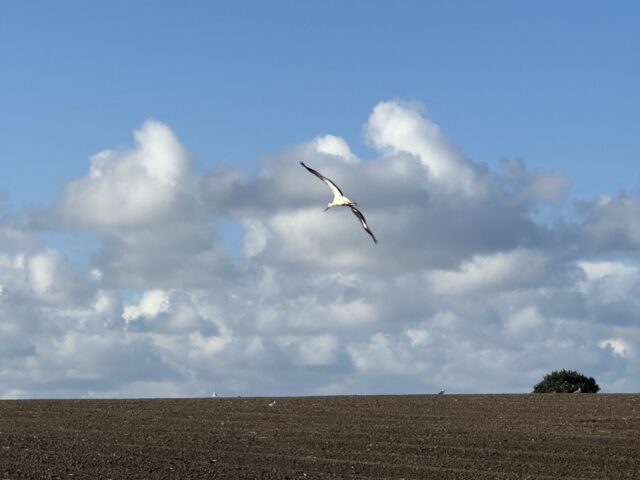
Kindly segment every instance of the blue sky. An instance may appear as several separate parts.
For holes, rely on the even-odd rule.
[[[171,124],[200,164],[207,166],[221,160],[251,168],[257,158],[323,132],[344,136],[363,157],[370,155],[362,141],[361,122],[377,101],[394,98],[423,101],[428,112],[475,161],[492,164],[501,156],[520,156],[533,166],[564,171],[571,176],[574,196],[585,197],[601,191],[636,188],[637,172],[633,163],[640,153],[637,117],[640,101],[635,91],[640,81],[640,68],[635,56],[639,46],[636,28],[640,7],[634,2],[619,2],[605,7],[601,2],[399,2],[392,7],[383,2],[92,2],[67,1],[54,4],[46,2],[4,2],[0,8],[0,50],[4,73],[0,80],[0,127],[4,133],[0,154],[10,164],[5,171],[10,197],[19,206],[52,200],[63,181],[83,173],[88,156],[98,150],[123,143],[129,131],[150,116]]]
[[[0,328],[0,354],[6,366],[0,374],[1,397],[204,395],[215,387],[219,394],[303,394],[358,393],[526,391],[551,368],[574,368],[596,377],[605,391],[638,391],[640,348],[640,199],[638,193],[640,142],[638,2],[383,1],[165,2],[4,1],[0,3],[0,166]],[[300,159],[330,175],[359,202],[381,243],[374,250],[353,219],[334,211],[320,215],[327,199],[321,183],[298,167]]]

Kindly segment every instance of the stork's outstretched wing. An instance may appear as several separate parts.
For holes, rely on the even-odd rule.
[[[373,241],[377,244],[377,239],[369,228],[366,222],[366,220],[364,216],[356,207],[352,206],[351,205],[351,210],[354,214],[359,220],[362,226],[367,233],[372,237]]]
[[[324,182],[330,189],[334,196],[334,197],[343,196],[343,194],[339,187],[332,181],[315,170],[307,166],[300,160],[300,164],[310,172],[316,176]]]

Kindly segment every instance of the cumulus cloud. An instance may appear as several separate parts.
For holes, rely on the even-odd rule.
[[[129,305],[125,307],[122,316],[126,321],[132,321],[141,317],[152,318],[159,314],[168,310],[169,306],[169,301],[168,294],[162,290],[156,289],[145,292],[138,304]]]
[[[598,296],[601,301],[606,303],[618,300],[623,300],[633,295],[633,290],[636,286],[639,278],[640,269],[636,265],[617,261],[581,261],[576,265],[584,272],[585,278],[580,285],[581,290],[590,297]]]
[[[592,201],[580,202],[578,211],[585,216],[584,228],[584,239],[588,248],[595,252],[605,252],[634,253],[640,249],[640,199],[622,193],[615,197],[601,195]]]
[[[479,193],[482,187],[478,183],[474,166],[465,157],[455,144],[444,134],[438,125],[422,115],[415,108],[397,101],[380,102],[374,109],[367,122],[366,131],[368,137],[375,147],[382,149],[386,149],[393,153],[406,152],[415,155],[428,169],[433,178],[442,183],[444,187],[470,195]]]
[[[619,338],[613,338],[611,339],[607,339],[600,342],[599,345],[602,348],[607,348],[611,349],[612,353],[617,356],[623,358],[627,358],[631,350],[629,343],[623,339]]]
[[[365,123],[366,140],[375,148],[374,158],[358,159],[346,139],[324,132],[287,150],[262,157],[252,176],[225,164],[199,175],[192,170],[189,155],[169,126],[150,119],[135,132],[133,147],[99,152],[90,159],[86,175],[67,183],[55,204],[28,222],[6,214],[0,215],[0,394],[3,398],[38,396],[154,396],[209,395],[213,388],[223,395],[430,392],[446,387],[448,391],[473,392],[527,391],[551,369],[572,368],[594,376],[605,390],[637,391],[640,295],[639,242],[634,228],[639,199],[628,195],[604,196],[578,203],[574,217],[564,218],[569,181],[562,173],[530,170],[522,159],[504,159],[496,171],[474,162],[417,106],[399,101],[386,101],[376,105]],[[325,185],[299,166],[301,160],[336,181],[360,206],[380,242],[374,245],[348,209],[323,210],[331,195]],[[98,240],[85,265],[45,242],[36,228],[87,232]],[[230,223],[242,232],[233,253],[220,239]]]
[[[319,153],[337,156],[349,162],[353,162],[357,161],[357,157],[351,152],[350,148],[345,139],[330,134],[318,137],[311,142],[311,144]]]
[[[550,258],[543,253],[519,248],[515,250],[487,255],[476,255],[469,261],[463,262],[458,269],[453,271],[433,270],[428,274],[428,281],[432,290],[441,295],[467,295],[477,292],[485,293],[497,290],[518,289],[533,282],[539,283],[547,272],[550,264]]]
[[[148,120],[134,134],[136,144],[135,148],[119,151],[107,150],[99,152],[90,158],[90,169],[87,176],[68,184],[57,206],[59,215],[68,223],[87,227],[109,229],[151,223],[172,213],[178,206],[181,194],[183,194],[190,161],[186,151],[168,126],[155,120]]]

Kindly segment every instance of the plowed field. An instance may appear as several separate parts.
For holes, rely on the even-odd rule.
[[[146,400],[48,400],[0,401],[0,479],[44,478],[255,479],[317,479],[328,478],[387,479],[445,479],[640,478],[640,395],[535,395],[350,396],[334,397],[170,399]]]

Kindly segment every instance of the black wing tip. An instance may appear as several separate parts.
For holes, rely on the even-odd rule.
[[[379,243],[378,242],[375,236],[366,223],[366,221],[363,214],[362,213],[357,207],[353,205],[349,205],[353,213],[357,216],[360,221],[363,228],[371,237],[375,244]]]

